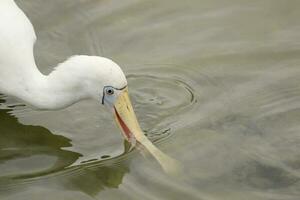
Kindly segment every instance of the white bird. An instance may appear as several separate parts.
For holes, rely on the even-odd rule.
[[[134,146],[136,141],[147,149],[159,162],[166,171],[174,171],[176,163],[175,161],[163,153],[152,144],[143,133],[138,123],[129,98],[126,78],[120,67],[108,58],[93,56],[87,56],[81,55],[73,56],[57,66],[49,75],[45,75],[40,72],[36,65],[33,53],[33,48],[36,38],[34,29],[30,21],[19,7],[15,4],[14,0],[0,0],[0,92],[13,96],[38,109],[49,110],[55,110],[64,108],[84,99],[94,99],[111,110],[125,138]]]

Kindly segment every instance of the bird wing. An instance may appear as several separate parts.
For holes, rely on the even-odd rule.
[[[26,84],[40,73],[36,66],[33,53],[33,47],[36,40],[36,36],[32,24],[20,8],[15,4],[14,0],[0,0],[0,69],[0,92],[16,96],[20,90],[24,90],[24,86],[26,89]]]

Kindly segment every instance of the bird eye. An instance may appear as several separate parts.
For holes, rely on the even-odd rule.
[[[109,95],[113,95],[114,93],[114,89],[112,88],[107,88],[106,90],[106,94]]]

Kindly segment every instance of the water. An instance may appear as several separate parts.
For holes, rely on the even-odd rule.
[[[129,199],[192,199],[295,200],[300,199],[300,67],[300,46],[299,1],[261,0],[232,0],[142,1],[136,0],[110,1],[88,0],[55,0],[46,2],[41,0],[17,1],[34,24],[38,38],[35,48],[36,61],[41,71],[48,74],[56,64],[75,54],[103,55],[112,59],[122,66],[128,77],[130,94],[141,125],[149,137],[162,150],[184,164],[183,177],[173,177],[166,175],[151,157],[144,157],[136,151],[128,152],[128,145],[123,140],[111,117],[98,102],[86,101],[60,111],[35,111],[10,97],[2,97],[0,115],[1,122],[0,159],[0,198],[9,200],[30,199]]]

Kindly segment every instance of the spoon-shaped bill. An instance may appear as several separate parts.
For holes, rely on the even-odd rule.
[[[119,96],[114,106],[115,119],[123,134],[126,139],[135,147],[136,142],[140,144],[152,154],[166,172],[173,174],[180,169],[180,165],[177,161],[165,154],[161,151],[155,146],[153,144],[144,134],[140,127],[138,122],[130,100],[128,93],[128,88],[125,88]]]

